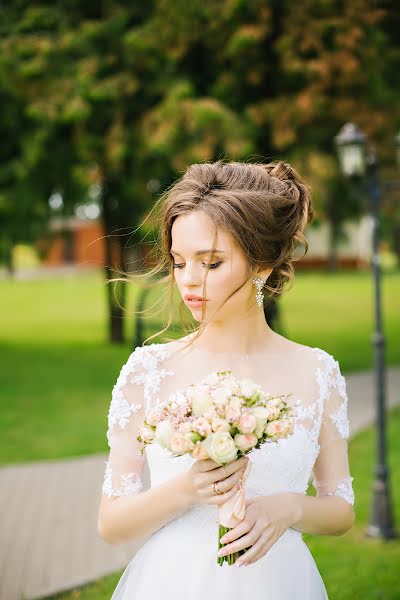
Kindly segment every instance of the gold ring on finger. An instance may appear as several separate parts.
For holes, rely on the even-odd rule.
[[[219,495],[224,493],[224,492],[220,490],[218,486],[218,482],[214,482],[213,486],[215,494]]]

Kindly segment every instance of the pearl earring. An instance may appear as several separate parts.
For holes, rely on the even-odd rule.
[[[255,284],[257,288],[256,298],[257,304],[260,308],[263,304],[263,302],[264,296],[262,291],[261,291],[263,287],[266,282],[267,281],[261,278],[257,278],[253,279],[253,284]]]

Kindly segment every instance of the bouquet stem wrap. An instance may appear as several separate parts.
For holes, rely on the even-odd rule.
[[[245,484],[251,469],[252,463],[249,461],[243,474],[243,476],[239,483],[239,488],[232,498],[231,498],[224,503],[218,506],[218,522],[219,526],[218,531],[218,550],[225,545],[220,541],[223,536],[243,520],[245,516],[246,505],[245,500]],[[240,555],[244,554],[245,550],[238,552],[221,557],[217,557],[217,563],[222,565],[225,560],[229,564],[233,564]]]

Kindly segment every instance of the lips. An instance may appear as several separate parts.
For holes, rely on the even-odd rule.
[[[184,297],[185,300],[190,301],[201,301],[206,300],[202,297],[197,295],[185,294]]]

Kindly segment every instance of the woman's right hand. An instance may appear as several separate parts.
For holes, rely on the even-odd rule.
[[[222,504],[231,498],[237,491],[239,482],[242,478],[249,459],[248,457],[244,456],[224,466],[220,466],[218,463],[211,459],[200,459],[195,461],[189,470],[185,473],[186,481],[186,488],[190,497],[191,503],[218,505]],[[218,494],[215,493],[214,486],[214,482],[218,482],[217,488],[224,493]]]

